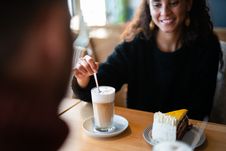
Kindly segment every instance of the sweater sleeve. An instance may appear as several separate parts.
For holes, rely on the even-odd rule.
[[[102,63],[99,68],[97,75],[98,81],[100,86],[102,85],[106,85],[114,87],[116,91],[120,90],[121,86],[125,83],[127,82],[128,75],[128,63],[129,51],[127,47],[127,43],[122,43],[116,47],[113,53],[107,58],[106,62]],[[95,87],[95,81],[92,75],[89,83],[86,88],[80,88],[78,84],[76,78],[74,77],[72,81],[72,88],[74,93],[76,97],[82,100],[87,102],[91,102],[91,94],[90,90],[94,87]]]
[[[198,56],[199,64],[197,64],[197,77],[195,83],[194,81],[195,85],[193,87],[193,92],[191,95],[191,100],[195,101],[194,102],[193,105],[194,105],[192,110],[193,110],[191,117],[195,117],[197,119],[202,120],[204,116],[209,116],[212,108],[215,91],[216,85],[216,81],[219,63],[219,62],[221,55],[221,49],[218,41],[216,37],[211,37],[205,44],[201,45],[200,44],[202,51]]]

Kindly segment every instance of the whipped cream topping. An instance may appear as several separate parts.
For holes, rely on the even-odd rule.
[[[176,118],[169,115],[164,114],[160,112],[156,112],[155,114],[154,112],[154,122],[162,123],[174,126],[177,126],[179,122]]]

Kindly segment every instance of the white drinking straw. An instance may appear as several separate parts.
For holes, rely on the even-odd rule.
[[[99,88],[99,86],[96,73],[94,73],[94,77],[97,88],[99,93],[101,92]]]

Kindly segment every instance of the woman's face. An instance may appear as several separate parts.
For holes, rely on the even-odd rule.
[[[149,0],[149,3],[151,15],[152,19],[161,32],[171,33],[180,31],[181,27],[182,27],[188,11],[190,11],[192,3],[192,0]]]

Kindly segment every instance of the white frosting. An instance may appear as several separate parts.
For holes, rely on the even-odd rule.
[[[160,112],[156,112],[158,113],[154,113],[154,120],[152,130],[152,136],[153,140],[160,142],[163,141],[175,141],[176,139],[176,133],[178,121],[174,117],[164,114]]]
[[[170,141],[167,141],[159,143],[158,144],[154,146],[153,151],[192,151],[192,148],[190,147],[186,144],[182,142],[178,141],[172,141],[168,142]]]
[[[96,87],[91,90],[92,102],[99,103],[106,103],[114,101],[115,97],[115,88],[108,86],[99,86],[100,92],[99,91],[97,88],[98,87]]]
[[[164,114],[160,112],[156,112],[155,114],[154,112],[154,122],[162,123],[167,124],[174,126],[178,126],[177,125],[179,122],[176,118],[166,114]]]

